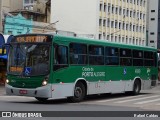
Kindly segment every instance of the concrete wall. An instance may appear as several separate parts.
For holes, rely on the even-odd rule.
[[[149,4],[148,2],[149,6],[148,19],[148,46],[157,48],[158,33],[158,6],[159,0],[148,0]]]

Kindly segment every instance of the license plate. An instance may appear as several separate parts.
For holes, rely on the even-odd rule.
[[[19,90],[19,93],[22,94],[27,94],[27,90]]]

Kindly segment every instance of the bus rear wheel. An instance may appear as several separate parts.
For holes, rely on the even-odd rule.
[[[38,101],[43,102],[45,102],[49,99],[47,98],[35,97]]]
[[[84,84],[82,82],[78,82],[75,86],[74,91],[74,96],[70,97],[68,97],[68,100],[71,102],[78,102],[82,101],[85,97],[86,93],[85,95],[86,92]]]
[[[134,83],[133,89],[132,93],[134,94],[132,95],[138,95],[140,92],[141,88],[141,84],[139,80],[136,80]]]

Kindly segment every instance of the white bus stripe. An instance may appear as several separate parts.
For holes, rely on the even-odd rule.
[[[139,100],[147,99],[148,98],[152,98],[159,97],[160,95],[154,95],[155,96],[142,97],[144,98],[131,99],[122,101],[114,102],[117,103],[122,103],[134,101]]]
[[[135,96],[132,96],[120,98],[116,98],[105,100],[101,100],[96,102],[108,102],[116,100],[121,100],[126,99],[124,100],[129,99],[138,97],[147,96],[145,95],[139,95]]]
[[[159,99],[157,99],[145,101],[134,103],[135,104],[144,104],[153,102],[160,101],[160,97]]]

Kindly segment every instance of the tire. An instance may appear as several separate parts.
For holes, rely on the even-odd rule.
[[[140,92],[141,88],[141,84],[139,80],[136,80],[134,83],[132,94],[134,95],[138,95]]]
[[[49,99],[47,98],[35,97],[38,101],[43,102],[45,102]]]
[[[71,102],[79,102],[83,100],[85,98],[86,92],[84,84],[80,82],[79,82],[75,85],[74,92],[74,96],[70,97],[68,97],[68,100]]]

